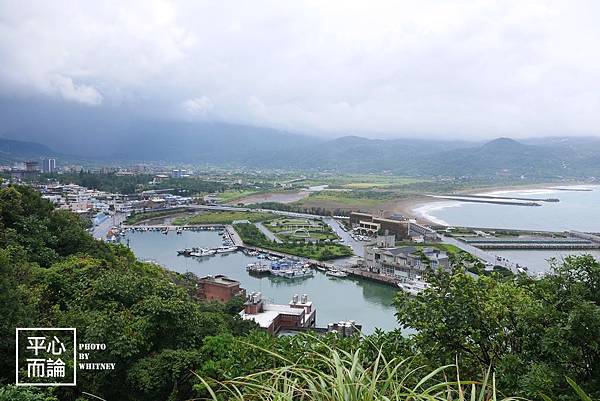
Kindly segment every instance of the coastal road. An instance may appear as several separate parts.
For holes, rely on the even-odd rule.
[[[273,241],[277,243],[282,243],[282,240],[280,239],[269,230],[262,224],[262,223],[258,222],[254,225],[271,241]]]
[[[105,240],[106,236],[111,227],[115,226],[119,226],[126,218],[126,214],[122,213],[116,213],[116,214],[106,219],[98,225],[93,227],[93,231],[92,234],[94,238]]]
[[[339,221],[329,217],[323,217],[322,220],[331,227],[338,236],[344,240],[344,244],[350,246],[356,256],[364,257],[364,245],[362,242],[354,240],[349,234],[349,233],[343,230]]]

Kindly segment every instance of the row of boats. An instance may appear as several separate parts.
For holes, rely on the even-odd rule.
[[[269,274],[274,276],[288,279],[305,278],[314,276],[314,271],[310,268],[310,264],[303,261],[287,259],[284,258],[273,262],[269,264],[263,263],[262,261],[251,263],[246,266],[246,270],[251,274],[258,275],[265,275]],[[344,277],[348,276],[348,273],[335,269],[327,269],[321,266],[316,266],[317,269],[324,271],[326,275],[333,277]]]
[[[209,248],[201,248],[197,247],[191,248],[187,248],[183,250],[178,250],[176,254],[188,257],[202,257],[211,256],[217,254],[221,254],[235,252],[239,249],[235,246],[219,246],[221,247]]]
[[[234,245],[234,243],[226,232],[221,230],[219,233],[223,240],[223,245],[218,247],[210,248],[200,248],[202,247],[187,248],[182,250],[178,250],[176,254],[188,257],[204,257],[211,256],[217,254],[223,254],[235,252],[238,250],[238,247]],[[215,227],[208,227],[211,228]]]

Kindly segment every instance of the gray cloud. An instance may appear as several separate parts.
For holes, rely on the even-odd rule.
[[[356,133],[380,137],[407,136],[446,136],[475,137],[598,134],[600,126],[600,54],[596,50],[600,37],[600,5],[595,1],[433,1],[252,1],[113,1],[91,2],[69,1],[5,1],[0,1],[0,96],[51,99],[57,102],[73,102],[98,108],[123,107],[136,116],[226,121],[328,135]]]

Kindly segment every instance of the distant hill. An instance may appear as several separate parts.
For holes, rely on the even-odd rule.
[[[324,140],[305,135],[292,134],[271,129],[230,124],[214,123],[157,122],[159,123],[140,123],[124,134],[118,146],[119,152],[106,157],[110,159],[194,163],[199,164],[244,165],[260,166],[269,164],[270,155],[288,155],[298,148],[320,144]]]
[[[114,149],[109,155],[81,158],[103,164],[111,162],[126,163],[146,161],[152,162],[261,168],[272,168],[355,173],[388,172],[412,176],[477,177],[501,177],[551,179],[563,177],[600,177],[600,138],[551,138],[519,140],[500,138],[484,143],[418,139],[370,139],[357,136],[345,136],[334,139],[326,139],[265,128],[221,123],[162,122],[139,122],[112,132],[113,143],[107,143],[107,149]],[[57,154],[52,149],[39,143],[0,139],[0,161],[8,162]],[[77,156],[64,157],[73,159]]]
[[[434,158],[430,158],[420,165],[423,169],[431,174],[443,174],[458,176],[491,176],[495,175],[518,176],[556,176],[565,174],[563,162],[569,158],[572,154],[563,154],[555,149],[544,148],[539,146],[527,145],[509,138],[497,138],[478,147],[463,149],[457,149],[436,154]]]
[[[23,160],[29,158],[33,158],[33,159],[46,156],[50,156],[57,153],[48,147],[48,146],[33,142],[21,141],[17,140],[0,138],[0,162],[5,163],[10,163]]]

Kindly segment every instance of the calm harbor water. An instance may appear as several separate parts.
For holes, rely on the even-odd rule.
[[[239,281],[246,292],[261,291],[264,297],[276,303],[288,303],[294,294],[307,294],[317,308],[317,326],[325,326],[329,323],[352,319],[363,325],[363,332],[372,333],[377,327],[388,331],[397,327],[394,315],[394,309],[391,304],[396,290],[392,287],[362,279],[350,278],[332,278],[319,271],[315,271],[315,277],[290,280],[268,276],[259,278],[250,275],[245,271],[246,264],[259,260],[239,252],[203,258],[188,258],[177,255],[177,250],[196,246],[203,247],[213,247],[221,245],[221,239],[216,232],[206,231],[185,231],[182,235],[170,234],[164,235],[159,232],[129,232],[122,242],[129,240],[129,246],[140,260],[153,260],[171,270],[179,272],[192,272],[199,276],[222,274]]]
[[[560,190],[553,188],[511,191],[497,191],[489,194],[505,196],[540,198],[558,198],[560,202],[552,203],[541,202],[541,206],[532,207],[451,201],[435,202],[419,207],[415,211],[431,221],[450,226],[463,226],[497,228],[508,228],[530,230],[561,231],[574,230],[600,233],[600,186],[589,186],[592,191]],[[590,253],[600,260],[600,251],[596,250],[588,251],[572,251],[562,250],[556,251],[534,250],[504,250],[490,252],[527,267],[534,271],[547,271],[549,267],[547,260],[553,257],[559,260],[570,254],[579,254]]]
[[[600,250],[554,250],[550,251],[546,250],[503,250],[499,251],[491,250],[490,253],[500,256],[524,266],[527,266],[530,272],[546,272],[550,270],[550,266],[549,259],[554,258],[559,264],[566,257],[570,255],[576,255],[591,254],[598,260],[600,260]]]

